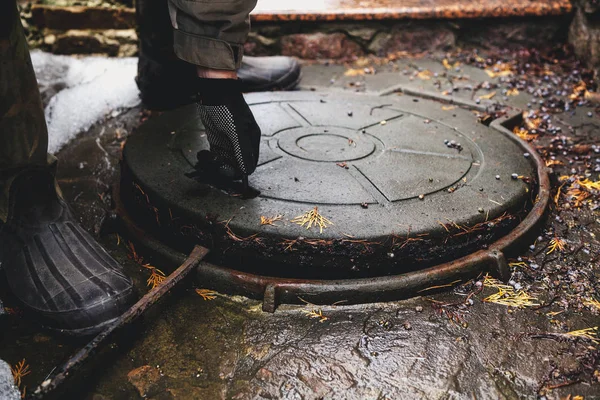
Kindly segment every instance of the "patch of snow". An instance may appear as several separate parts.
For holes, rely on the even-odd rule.
[[[14,384],[14,379],[9,365],[2,360],[0,360],[0,399],[7,400],[17,400],[21,399],[21,395],[19,391]]]
[[[140,103],[139,92],[135,82],[137,71],[137,58],[121,58],[89,57],[79,58],[55,55],[38,51],[32,51],[31,56],[40,88],[52,88],[58,92],[51,98],[46,107],[45,112],[49,135],[49,152],[52,154],[57,152],[80,133],[85,131],[108,115],[113,117],[125,110],[136,106]]]

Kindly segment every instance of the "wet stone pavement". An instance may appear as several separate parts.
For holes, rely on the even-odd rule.
[[[486,64],[487,54],[468,52],[412,58],[358,60],[354,65],[306,65],[301,90],[359,92],[397,96],[393,88],[440,93],[478,106],[488,105],[488,111],[473,112],[473,118],[486,122],[490,117],[525,109],[556,109],[528,115],[518,133],[537,147],[552,170],[554,203],[541,236],[519,260],[511,260],[511,290],[483,278],[446,288],[433,288],[410,300],[352,306],[280,306],[273,315],[261,312],[261,302],[203,291],[203,282],[189,282],[168,296],[99,357],[94,369],[75,379],[73,398],[102,399],[129,399],[141,396],[153,399],[336,399],[582,399],[600,398],[600,356],[597,330],[580,331],[600,326],[600,305],[598,296],[600,236],[599,193],[599,134],[600,118],[593,106],[582,105],[593,89],[586,75],[567,56],[518,53],[504,54],[489,50],[492,66]],[[147,291],[148,270],[140,265],[127,241],[113,231],[110,190],[118,181],[118,164],[122,142],[147,115],[137,107],[96,125],[60,152],[59,179],[64,192],[85,226],[96,234],[134,279],[140,293]],[[9,315],[1,317],[8,328],[0,332],[0,357],[14,365],[25,358],[32,372],[23,377],[21,387],[33,388],[47,376],[55,365],[80,345],[42,333],[16,309],[10,307],[10,299],[3,299]],[[520,297],[522,308],[482,301],[500,290],[521,291],[535,299],[530,301]],[[558,111],[570,96],[572,100],[568,111]],[[543,96],[533,97],[528,91],[549,91]],[[494,61],[510,61],[509,67]],[[527,75],[530,81],[515,78]]]

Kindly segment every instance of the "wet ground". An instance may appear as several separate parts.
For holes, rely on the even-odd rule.
[[[361,92],[390,92],[396,85],[445,95],[481,104],[493,104],[493,115],[531,109],[519,134],[535,145],[553,170],[553,204],[540,237],[519,260],[511,260],[513,275],[508,289],[483,278],[448,288],[423,292],[423,296],[406,301],[356,306],[282,306],[273,314],[262,313],[260,302],[217,294],[200,296],[195,289],[203,289],[202,282],[189,282],[160,303],[119,342],[101,356],[95,370],[83,377],[71,398],[128,399],[141,396],[156,399],[276,399],[346,398],[351,399],[500,399],[542,398],[555,399],[600,398],[600,341],[596,327],[600,326],[599,280],[600,190],[600,115],[591,103],[594,89],[589,78],[569,56],[559,51],[544,53],[524,49],[506,54],[492,50],[410,58],[358,60],[354,65],[306,65],[302,90]],[[133,277],[140,293],[145,292],[149,271],[136,263],[126,240],[110,230],[110,190],[117,182],[121,143],[146,116],[138,107],[99,123],[58,153],[60,185],[84,225],[96,234]],[[32,372],[23,378],[22,387],[32,388],[50,374],[52,367],[80,345],[40,331],[15,309],[8,309],[12,313],[1,321],[9,327],[0,333],[0,357],[14,365],[24,357]],[[500,290],[528,295],[504,296],[523,308],[483,301]],[[491,116],[481,111],[472,116],[486,123]]]

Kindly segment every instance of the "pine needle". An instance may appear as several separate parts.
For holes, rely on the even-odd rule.
[[[563,239],[556,237],[550,240],[549,248],[546,254],[549,255],[556,251],[557,250],[563,252],[566,247],[566,241]]]
[[[301,311],[312,319],[319,319],[319,322],[322,323],[328,320],[329,318],[325,316],[324,316],[321,309],[315,309],[311,310],[303,310]]]
[[[596,344],[600,343],[600,341],[598,335],[598,329],[600,329],[596,326],[597,327],[590,328],[569,332],[566,335],[573,337],[586,339],[591,341]]]
[[[138,264],[143,264],[143,257],[139,255],[136,251],[134,244],[130,241],[128,243],[128,257]]]
[[[145,268],[150,270],[151,271],[151,275],[150,276],[147,280],[147,286],[151,287],[151,289],[154,289],[164,282],[166,278],[165,274],[160,270],[148,264],[144,264],[146,265],[141,265]]]
[[[290,221],[303,227],[306,225],[306,229],[308,230],[312,227],[319,227],[320,233],[329,225],[333,225],[333,223],[325,217],[320,214],[317,207],[313,207],[315,208],[311,210],[302,215],[295,218]]]
[[[260,218],[260,222],[261,226],[266,225],[274,225],[275,222],[280,221],[284,218],[283,217],[282,215],[277,215],[273,217],[269,217],[261,216]]]
[[[301,297],[298,297],[299,299],[300,300],[308,306],[313,307],[310,309],[305,309],[301,311],[310,318],[312,319],[316,319],[318,318],[320,323],[322,323],[328,320],[329,318],[323,315],[322,309],[318,309],[316,305],[309,302]]]
[[[22,361],[18,362],[15,366],[11,366],[11,370],[14,380],[16,386],[20,387],[22,382],[22,378],[30,374],[31,372],[30,367],[26,362],[25,357]]]
[[[283,246],[285,251],[295,251],[294,245],[298,243],[299,239],[293,239],[295,240],[288,239],[284,239],[280,244]]]
[[[456,280],[448,284],[432,286],[418,291],[417,293],[421,293],[427,291],[439,289],[443,288],[452,287],[459,283],[463,281],[459,279],[460,280]]]
[[[515,268],[519,267],[523,268],[527,268],[528,266],[528,264],[524,262],[520,261],[522,262],[512,262],[508,264],[509,266],[510,267]]]
[[[205,301],[210,301],[216,299],[218,293],[214,291],[207,289],[196,289],[196,293],[202,297]]]
[[[595,309],[598,311],[600,311],[600,301],[599,301],[595,299],[591,299],[584,302],[583,304],[591,308],[591,309]]]
[[[486,274],[484,281],[484,286],[495,288],[498,292],[484,299],[483,301],[503,305],[509,307],[522,308],[538,306],[537,299],[531,296],[522,290],[517,291],[512,286],[506,285]]]

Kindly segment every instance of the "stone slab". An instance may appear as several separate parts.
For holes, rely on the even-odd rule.
[[[505,107],[512,109],[528,109],[531,104],[540,101],[525,91],[520,91],[518,95],[506,96],[506,90],[503,86],[503,77],[491,77],[482,69],[466,65],[461,65],[449,70],[441,62],[442,56],[440,60],[432,59],[418,59],[412,58],[400,59],[390,66],[376,66],[373,74],[361,74],[353,76],[356,68],[342,68],[337,65],[327,66],[316,64],[303,66],[304,77],[301,86],[304,90],[326,91],[337,90],[349,93],[364,93],[394,96],[400,95],[404,92],[414,94],[438,96],[444,99],[447,104],[465,104],[478,109]],[[490,84],[491,88],[487,89],[482,88],[486,82]]]
[[[427,0],[412,0],[399,2],[394,0],[307,0],[300,2],[292,2],[277,0],[260,0],[253,16],[254,21],[287,21],[294,20],[309,21],[395,19],[438,19],[500,17],[537,15],[556,15],[570,12],[572,6],[568,0],[543,1],[521,0],[502,1],[498,0],[485,1],[463,0],[438,0],[434,2]]]
[[[438,19],[539,16],[562,15],[571,12],[572,6],[570,0],[515,0],[507,1],[495,0],[482,2],[474,0],[444,0],[433,2],[426,0],[414,0],[398,2],[393,0],[371,0],[367,2],[359,0],[306,0],[302,2],[293,2],[277,0],[261,0],[252,14],[253,22],[292,21],[336,21],[371,20]],[[122,8],[71,6],[67,7],[33,4],[32,9],[33,21],[37,27],[62,30],[71,29],[127,29],[135,27],[135,8]]]

